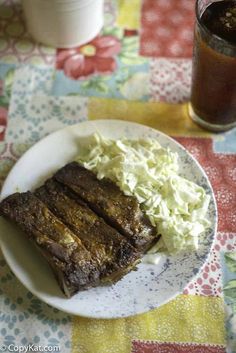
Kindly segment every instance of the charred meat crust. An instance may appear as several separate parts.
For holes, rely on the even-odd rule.
[[[0,214],[15,223],[26,233],[29,238],[36,246],[49,263],[64,293],[69,297],[77,292],[100,284],[113,283],[119,279],[133,268],[139,260],[140,256],[132,246],[120,235],[120,242],[118,242],[119,234],[114,235],[115,240],[112,248],[110,252],[110,261],[103,261],[99,267],[99,262],[94,252],[91,251],[91,247],[86,247],[80,237],[73,232],[70,228],[51,212],[44,202],[30,192],[24,193],[16,193],[3,200],[0,205]],[[107,225],[113,233],[117,232]],[[96,229],[90,228],[88,232]],[[97,217],[94,213],[93,218]],[[99,249],[96,254],[99,255]],[[41,193],[38,189],[37,193]],[[86,221],[90,221],[87,217]]]
[[[98,216],[81,200],[71,197],[71,192],[64,186],[53,179],[49,179],[44,185],[35,191],[35,195],[43,202],[44,202],[51,211],[81,240],[83,244],[90,253],[96,263],[97,267],[100,272],[100,278],[103,279],[112,273],[118,271],[117,275],[122,275],[124,268],[128,266],[129,262],[132,263],[138,258],[135,250],[119,232],[105,223],[103,219]]]
[[[141,210],[138,202],[136,198],[131,196],[127,196],[111,181],[107,179],[98,180],[96,176],[93,172],[86,169],[77,162],[72,162],[59,170],[54,176],[57,181],[65,185],[88,204],[90,208],[106,221],[110,225],[115,228],[129,240],[132,245],[142,252],[146,251],[157,239],[156,229],[152,226],[148,218]]]
[[[91,255],[83,245],[80,239],[73,234],[60,220],[55,217],[43,203],[30,192],[24,193],[16,193],[11,195],[2,201],[0,205],[0,214],[15,223],[26,233],[29,238],[37,247],[50,263],[56,276],[60,277],[63,275],[68,292],[66,294],[70,296],[78,290],[85,289],[96,284],[100,278]]]
[[[148,219],[142,212],[135,197],[125,196],[121,190],[111,181],[107,179],[98,180],[94,173],[87,170],[76,162],[72,162],[59,170],[55,175],[34,192],[16,193],[9,196],[0,203],[0,215],[17,224],[27,235],[46,259],[52,268],[62,290],[69,297],[79,291],[95,286],[116,282],[135,267],[143,254],[159,237]]]

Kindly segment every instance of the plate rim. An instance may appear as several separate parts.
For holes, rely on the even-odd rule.
[[[195,275],[191,279],[190,281],[197,277],[203,267],[208,260],[214,244],[214,240],[217,234],[218,218],[218,212],[216,200],[213,188],[207,175],[203,168],[194,156],[180,143],[170,136],[152,127],[139,123],[118,119],[99,119],[95,120],[89,120],[66,126],[50,133],[37,141],[24,152],[16,162],[9,172],[3,183],[0,195],[0,202],[2,199],[2,192],[3,192],[8,179],[14,172],[14,171],[30,153],[40,145],[46,143],[44,142],[56,135],[68,130],[72,131],[83,125],[92,124],[101,124],[108,123],[135,126],[144,128],[159,134],[164,138],[171,141],[186,153],[196,164],[201,173],[205,178],[208,184],[214,206],[214,224],[211,229],[213,234],[211,245],[202,265],[198,269]],[[101,319],[110,319],[130,317],[136,315],[142,314],[149,311],[150,309],[139,310],[135,313],[126,315],[115,316],[101,315],[85,315],[66,308],[62,308],[58,305],[50,302],[47,297],[45,298],[41,296],[35,288],[31,288],[30,283],[26,283],[17,275],[13,266],[8,262],[8,258],[5,252],[6,248],[0,236],[0,247],[6,262],[16,277],[25,288],[46,304],[70,315],[78,315],[82,317]],[[183,292],[179,290],[174,293],[173,296],[169,296],[168,299],[162,301],[161,306],[155,306],[155,308],[162,306],[172,300],[178,295]]]

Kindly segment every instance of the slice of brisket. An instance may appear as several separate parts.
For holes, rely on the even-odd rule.
[[[98,180],[96,176],[93,172],[86,169],[77,162],[73,162],[58,170],[54,177],[57,181],[65,185],[69,188],[87,203],[91,209],[106,221],[110,225],[115,228],[127,238],[133,246],[135,246],[139,251],[144,252],[157,240],[158,236],[155,229],[151,224],[148,218],[141,210],[138,202],[136,198],[131,196],[126,196],[115,184],[115,183],[107,179]]]

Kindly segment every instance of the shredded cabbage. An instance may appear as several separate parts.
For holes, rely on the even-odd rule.
[[[114,181],[126,195],[134,195],[141,205],[142,209],[150,219],[152,225],[156,227],[158,233],[162,235],[162,241],[157,243],[149,252],[154,253],[163,250],[173,254],[183,250],[198,248],[198,241],[199,235],[205,231],[210,225],[207,214],[210,198],[203,188],[179,175],[178,153],[172,151],[168,148],[163,148],[155,139],[148,139],[130,140],[123,138],[116,140],[107,139],[98,134],[94,134],[84,141],[79,143],[79,153],[77,161],[84,165],[84,167],[95,172],[100,180],[105,177]]]

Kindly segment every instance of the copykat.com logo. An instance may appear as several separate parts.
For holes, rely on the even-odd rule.
[[[7,345],[4,344],[0,345],[0,352],[10,352],[8,353],[15,352],[20,353],[39,352],[60,352],[60,346],[44,346],[32,344],[24,345],[17,345],[11,344]]]

